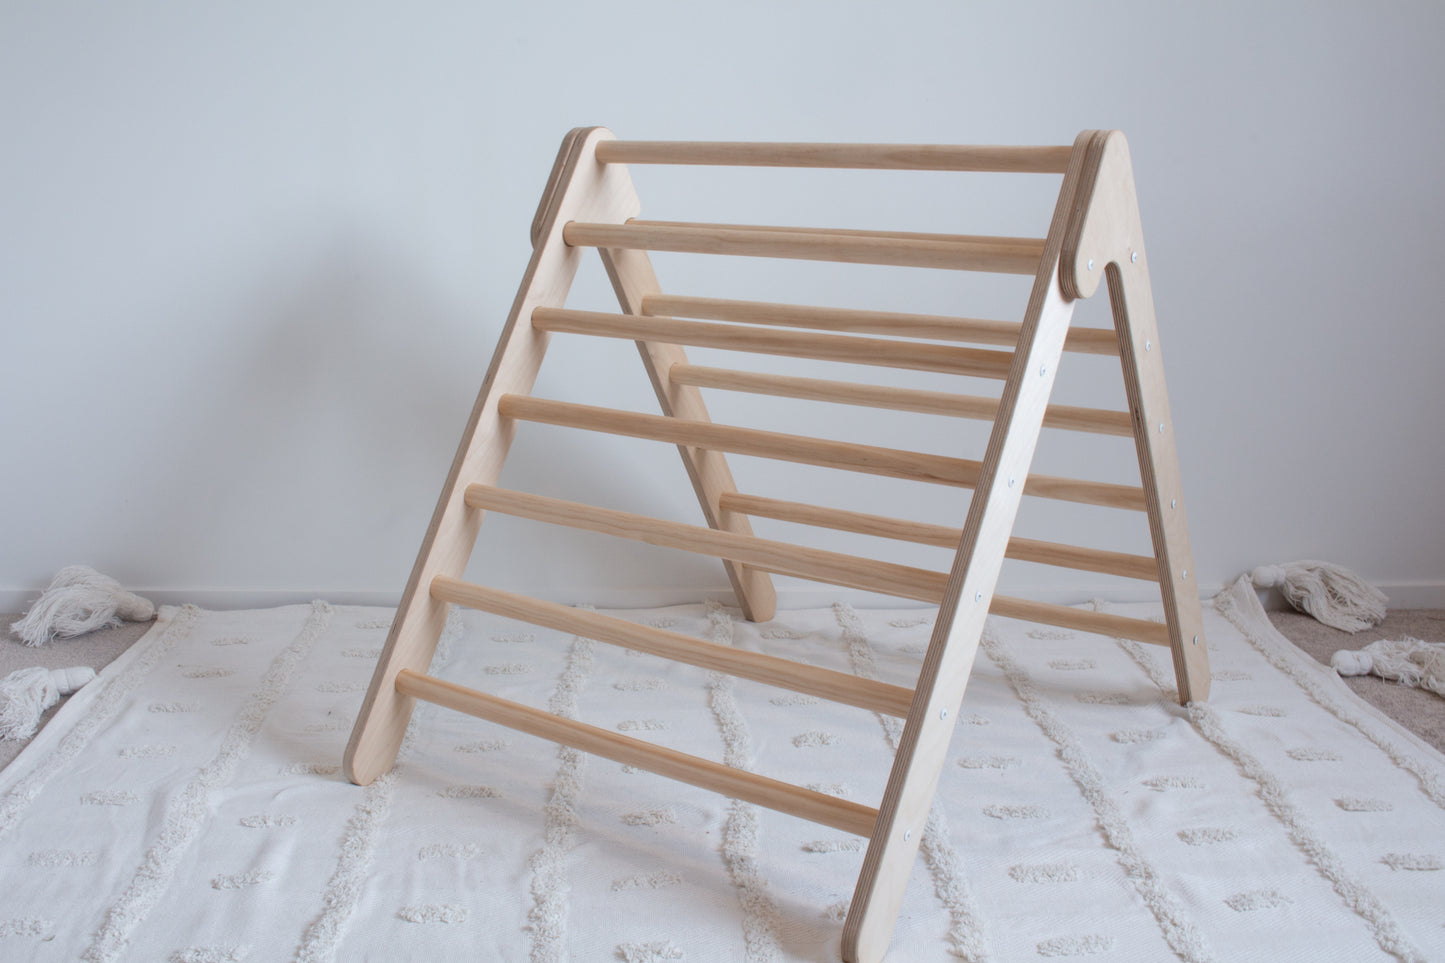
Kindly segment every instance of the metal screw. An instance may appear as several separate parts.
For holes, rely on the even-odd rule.
[[[1151,349],[1151,341],[1147,340],[1146,341],[1146,351],[1150,351]]]
[[[976,592],[975,599],[976,603],[982,601],[982,595],[981,591]]]
[[[1187,579],[1188,575],[1188,570],[1183,570],[1182,573],[1181,577]]]
[[[1091,271],[1094,269],[1094,260],[1090,258],[1087,262],[1087,269]]]
[[[911,839],[911,830],[905,830],[904,837],[905,843]]]
[[[1195,635],[1192,640],[1192,644],[1197,645],[1199,640],[1197,635]]]
[[[948,714],[948,710],[945,708],[940,711],[940,719],[943,720],[947,718]]]
[[[1138,252],[1131,252],[1131,263],[1137,262],[1138,258]]]
[[[1015,483],[1015,477],[1010,477],[1007,483],[1009,487],[1013,487]]]
[[[1041,365],[1039,371],[1040,377],[1045,376],[1047,369],[1047,365]]]
[[[1171,499],[1171,509],[1176,508],[1177,506],[1177,499]]]
[[[1165,429],[1164,423],[1160,423],[1158,427],[1159,433],[1163,433]]]

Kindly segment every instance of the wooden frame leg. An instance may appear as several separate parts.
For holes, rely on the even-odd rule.
[[[1128,146],[1121,131],[1101,132],[1090,145],[1086,163],[1088,192],[1080,196],[1080,209],[1088,212],[1074,220],[1064,249],[1063,282],[1071,297],[1091,297],[1102,278],[1106,276],[1134,432],[1181,705],[1208,698],[1210,674],[1196,574],[1193,563],[1172,418],[1167,395],[1159,337]]]
[[[1060,289],[1058,264],[1073,203],[1083,171],[1083,148],[1095,132],[1079,136],[1062,186],[1010,373],[1006,382],[959,547],[890,776],[844,927],[843,956],[846,963],[879,963],[891,939],[1000,572],[1073,311],[1073,302]]]
[[[415,700],[396,691],[395,678],[403,668],[424,674],[429,666],[446,619],[448,604],[431,598],[430,585],[435,575],[463,575],[482,521],[482,512],[466,507],[463,494],[468,483],[496,483],[514,433],[513,423],[499,415],[496,403],[503,393],[529,394],[536,377],[549,336],[532,328],[529,317],[536,306],[562,306],[584,251],[565,244],[560,233],[568,220],[622,222],[637,214],[638,203],[625,169],[600,164],[594,156],[597,142],[614,137],[606,128],[576,129],[566,138],[543,196],[534,251],[446,481],[345,752],[344,769],[349,780],[364,786],[393,767]]]
[[[680,446],[679,451],[709,527],[750,536],[754,533],[747,515],[724,511],[719,503],[723,495],[738,492],[723,452]],[[702,421],[710,421],[700,388],[671,381],[669,373],[674,365],[688,363],[682,346],[641,340],[636,344],[665,416]],[[598,249],[624,313],[641,315],[644,297],[661,293],[653,266],[644,250]],[[745,618],[751,621],[765,621],[773,617],[778,601],[771,577],[765,572],[727,559],[723,563]]]

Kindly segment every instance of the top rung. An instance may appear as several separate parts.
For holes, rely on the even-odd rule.
[[[596,146],[596,158],[603,163],[780,167],[1035,173],[1065,173],[1073,148],[1069,146],[981,146],[789,143],[639,141],[602,140]]]

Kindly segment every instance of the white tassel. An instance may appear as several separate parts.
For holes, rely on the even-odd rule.
[[[1378,640],[1357,651],[1345,650],[1336,651],[1330,662],[1341,675],[1373,673],[1381,678],[1409,686],[1425,688],[1445,697],[1445,643],[1432,643],[1409,637],[1398,640]],[[1346,672],[1346,667],[1363,666],[1363,670]]]
[[[96,677],[93,669],[82,666],[51,670],[40,667],[21,669],[0,680],[0,738],[8,740],[22,740],[33,734],[44,711],[57,703],[61,696],[71,694]]]
[[[11,628],[27,645],[38,646],[57,638],[71,638],[105,627],[117,626],[123,621],[147,621],[155,616],[155,608],[151,602],[124,589],[116,580],[85,566],[70,566],[60,571],[22,619],[12,624]]]
[[[1373,661],[1370,654],[1362,650],[1338,650],[1331,657],[1330,663],[1340,676],[1356,676],[1369,674],[1373,667]]]
[[[1256,568],[1251,575],[1254,585],[1263,588],[1278,588],[1286,600],[1295,608],[1309,614],[1324,624],[1348,632],[1356,632],[1379,623],[1385,619],[1388,597],[1346,568],[1326,562],[1306,560]]]

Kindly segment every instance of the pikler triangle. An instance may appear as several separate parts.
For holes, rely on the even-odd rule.
[[[1170,647],[1181,702],[1207,699],[1210,676],[1129,151],[1120,132],[1084,131],[1070,147],[627,142],[599,127],[566,135],[533,226],[533,253],[447,479],[346,750],[346,775],[363,786],[392,768],[417,698],[869,839],[843,933],[843,957],[850,963],[878,961],[889,943],[988,613]],[[432,677],[427,672],[452,603],[905,719],[883,798],[870,807],[659,746]],[[746,618],[770,620],[777,604],[770,574],[784,574],[938,605],[932,638],[913,689],[743,650],[462,580],[485,512],[496,512],[720,557]],[[1051,222],[1040,238],[642,221],[629,166],[645,164],[916,170],[1063,175]],[[648,251],[813,260],[1029,275],[1035,280],[1020,323],[663,294]],[[691,525],[496,487],[514,434],[525,423],[542,423],[676,444],[706,524]],[[992,421],[988,444],[978,461],[713,423],[703,402],[702,388]],[[738,492],[725,457],[731,453],[972,489],[963,525],[927,524]],[[660,415],[536,398],[532,388],[553,334],[635,340],[660,404]],[[1004,557],[1158,583],[1165,613],[1163,624],[994,594]],[[1011,536],[1024,495],[1136,511],[1147,516],[1153,557]],[[997,381],[997,398],[693,365],[683,349],[693,346],[836,362],[847,371],[879,365]],[[1138,487],[1029,473],[1042,427],[1134,437],[1141,478]],[[955,548],[950,571],[934,571],[759,538],[750,516]],[[1048,404],[1063,352],[1117,355],[1122,365],[1127,412]],[[620,302],[619,314],[567,309],[565,300],[588,248],[597,249]],[[1106,278],[1115,329],[1069,328],[1075,301],[1092,296]]]

